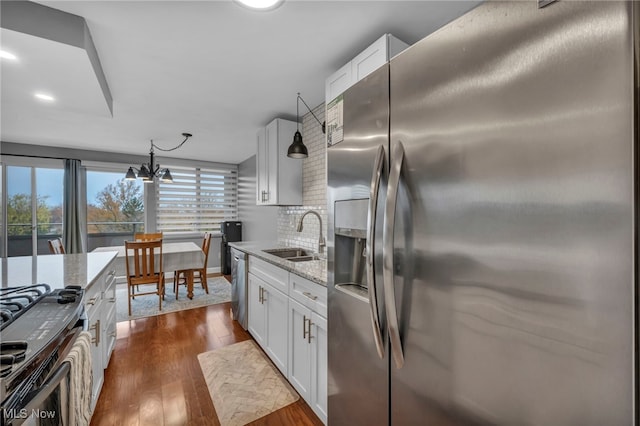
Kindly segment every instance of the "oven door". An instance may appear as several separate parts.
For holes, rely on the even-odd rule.
[[[68,330],[60,345],[26,382],[23,387],[17,389],[15,393],[7,400],[7,404],[3,406],[1,416],[2,426],[74,426],[69,424],[69,408],[72,404],[69,400],[69,389],[71,365],[66,358],[81,331],[86,331],[88,322],[84,313],[72,329]]]

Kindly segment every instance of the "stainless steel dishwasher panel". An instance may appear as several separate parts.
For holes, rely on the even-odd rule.
[[[231,299],[233,319],[239,322],[243,329],[247,330],[248,324],[247,295],[247,277],[246,260],[247,256],[244,252],[231,248],[231,262],[232,284],[232,294]]]

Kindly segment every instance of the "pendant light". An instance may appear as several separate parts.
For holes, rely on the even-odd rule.
[[[176,147],[169,149],[163,149],[154,144],[152,139],[149,155],[150,155],[150,159],[149,163],[143,163],[138,170],[133,167],[129,167],[124,179],[131,181],[136,179],[136,170],[137,172],[137,178],[142,179],[144,183],[153,183],[155,178],[159,178],[160,181],[164,183],[173,183],[173,179],[169,169],[167,168],[161,169],[159,164],[155,164],[155,159],[154,148],[166,152],[172,151],[181,147],[192,135],[188,133],[182,133],[182,136],[186,138]]]
[[[325,133],[325,122],[321,123],[300,95],[299,91],[297,94],[296,125],[296,131],[294,135],[292,144],[288,147],[287,156],[291,158],[299,159],[308,158],[308,148],[304,145],[301,133],[299,131],[299,101],[301,100],[308,110],[320,125],[321,125],[323,134]]]

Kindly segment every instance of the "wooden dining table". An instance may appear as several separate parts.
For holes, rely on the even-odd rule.
[[[201,248],[193,242],[163,242],[162,246],[163,256],[163,272],[169,271],[186,270],[187,296],[192,300],[193,294],[194,277],[193,270],[202,268],[204,263],[205,255]],[[121,246],[115,246],[99,247],[93,250],[93,252],[100,252],[113,251],[117,252],[116,261],[116,276],[126,277],[125,250],[124,244]],[[158,262],[159,252],[155,255]],[[133,263],[129,264],[133,269]]]

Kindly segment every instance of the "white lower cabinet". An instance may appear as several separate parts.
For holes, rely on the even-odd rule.
[[[288,366],[288,357],[287,344],[288,340],[287,331],[287,318],[288,304],[289,300],[287,296],[270,286],[266,284],[263,298],[266,305],[266,340],[267,340],[265,349],[270,358],[283,374],[286,375]]]
[[[104,371],[108,364],[115,345],[116,333],[115,302],[115,262],[113,259],[94,281],[87,286],[84,298],[84,306],[88,321],[88,330],[91,335],[91,347],[93,382],[91,408],[94,409],[104,382]]]
[[[327,320],[323,317],[312,311],[311,316],[310,332],[311,344],[311,360],[310,364],[311,378],[311,400],[307,400],[318,417],[326,424],[327,420],[328,371]]]
[[[326,424],[327,420],[327,326],[326,313],[327,291],[325,287],[249,255],[248,294],[248,330],[267,355],[321,420]]]
[[[289,363],[288,378],[290,382],[321,420],[326,423],[327,417],[327,320],[315,312],[290,298],[289,303]]]
[[[104,289],[102,304],[101,326],[100,345],[102,349],[102,365],[103,369],[107,369],[111,355],[115,347],[116,337],[117,332],[116,327],[116,287],[115,269],[111,268],[105,272],[105,278]]]
[[[287,371],[287,317],[288,297],[284,294],[267,283],[256,275],[249,274],[249,331],[282,373],[286,375]]]
[[[311,397],[311,346],[308,341],[308,322],[311,321],[311,310],[302,305],[294,300],[290,300],[289,305],[289,363],[288,378],[290,382],[302,397],[308,402]]]
[[[262,302],[262,292],[264,281],[253,274],[248,274],[248,330],[259,345],[260,344],[263,348],[266,344],[266,336],[265,332],[266,328],[266,308]]]
[[[92,309],[87,312],[87,316],[89,324],[88,330],[91,335],[91,347],[92,369],[93,376],[92,397],[91,407],[94,408],[96,403],[104,381],[103,352],[100,343],[101,324],[102,320],[101,316],[102,302],[100,296],[94,296],[89,300],[94,300],[92,303]]]

